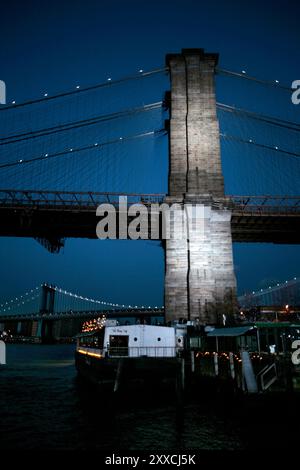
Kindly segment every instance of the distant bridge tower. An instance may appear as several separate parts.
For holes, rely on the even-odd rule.
[[[41,293],[40,314],[44,315],[48,315],[54,313],[55,291],[55,287],[47,284],[43,284]],[[40,337],[43,343],[51,343],[54,341],[53,334],[53,320],[45,319],[40,320],[39,322],[37,336]]]
[[[54,287],[44,283],[42,286],[41,298],[40,309],[40,313],[42,314],[46,314],[53,313],[54,311],[55,290],[55,288]]]
[[[197,233],[180,240],[176,239],[176,233],[179,228],[175,217],[171,234],[175,237],[166,241],[165,308],[167,321],[180,318],[192,319],[199,318],[201,323],[222,323],[223,314],[232,314],[236,307],[236,282],[233,264],[231,226],[231,212],[225,206],[223,177],[220,154],[219,127],[216,112],[216,104],[214,78],[218,55],[213,53],[206,53],[201,49],[183,49],[181,54],[168,54],[166,59],[171,75],[171,99],[169,157],[169,193],[165,201],[171,204],[196,204],[202,206],[204,217],[203,233]],[[187,230],[193,221],[188,219],[185,223]]]

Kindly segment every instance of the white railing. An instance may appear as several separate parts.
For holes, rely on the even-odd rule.
[[[109,357],[113,358],[122,357],[134,358],[141,357],[153,357],[157,358],[162,357],[176,357],[179,348],[175,347],[164,346],[152,347],[148,346],[138,347],[109,347],[102,349],[94,348],[86,346],[80,346],[80,344],[77,348],[77,352],[88,355],[98,357]]]
[[[106,349],[107,355],[109,357],[127,357],[131,358],[142,357],[176,357],[177,353],[177,349],[174,345],[174,347],[163,346],[155,347],[142,346],[144,347],[110,347]]]

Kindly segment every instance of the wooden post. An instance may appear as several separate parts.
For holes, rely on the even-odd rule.
[[[232,352],[229,352],[229,356],[230,370],[231,377],[234,381],[235,377],[235,372],[234,361],[234,357]]]
[[[123,366],[123,359],[120,359],[118,363],[118,366],[115,379],[114,386],[114,390],[112,391],[117,392],[119,389],[121,381],[121,377]]]
[[[214,366],[215,374],[217,377],[219,373],[218,358],[218,354],[216,351],[214,354]]]
[[[219,367],[218,360],[219,344],[218,338],[216,335],[216,353],[214,353],[214,362],[215,376],[218,376],[219,374]]]
[[[191,351],[191,370],[193,374],[195,371],[195,352],[193,351]]]
[[[257,342],[258,352],[260,355],[261,351],[260,340],[260,335],[259,328],[257,328]]]
[[[6,343],[5,345],[4,341],[0,341],[0,364],[5,365],[6,365]]]

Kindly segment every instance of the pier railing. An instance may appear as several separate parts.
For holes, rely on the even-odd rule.
[[[150,347],[144,346],[142,347],[110,347],[104,350],[105,355],[109,357],[127,357],[131,358],[144,357],[156,357],[154,358],[163,357],[177,357],[178,348],[176,347],[163,346],[155,347]]]
[[[149,347],[145,346],[141,347],[109,347],[102,349],[94,348],[84,345],[79,345],[76,352],[90,356],[93,356],[97,358],[109,357],[114,358],[122,358],[127,357],[127,358],[150,357],[160,358],[167,357],[176,357],[181,349],[182,348],[174,347],[163,346],[157,347]]]

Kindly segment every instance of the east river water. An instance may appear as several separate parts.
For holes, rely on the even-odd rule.
[[[209,397],[201,389],[186,399],[183,409],[179,411],[174,399],[144,391],[133,397],[122,396],[122,400],[117,401],[111,396],[104,396],[98,389],[81,384],[78,379],[74,364],[74,345],[52,345],[54,346],[7,344],[7,365],[0,368],[0,450],[17,449],[41,449],[50,450],[58,449],[115,451],[180,450],[192,449],[207,450],[234,450],[283,447],[296,448],[298,440],[300,399],[283,396],[277,397],[265,396],[249,401],[236,402],[228,397],[216,395]]]

